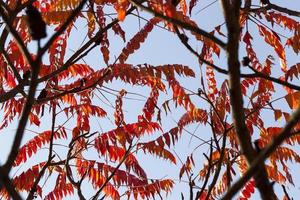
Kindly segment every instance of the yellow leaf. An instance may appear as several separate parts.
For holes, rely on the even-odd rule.
[[[95,29],[95,25],[96,21],[94,14],[93,15],[92,11],[88,11],[87,13],[88,21],[88,35],[91,39],[93,33]]]

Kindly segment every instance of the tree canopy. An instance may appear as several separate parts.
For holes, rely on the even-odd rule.
[[[300,92],[299,79],[300,65],[299,58],[300,42],[299,5],[291,6],[284,1],[225,0],[207,1],[206,5],[196,0],[40,0],[0,0],[1,27],[0,32],[0,93],[1,115],[0,132],[4,138],[12,138],[11,146],[1,146],[1,150],[8,148],[8,155],[2,154],[0,170],[0,195],[5,199],[63,199],[69,196],[78,199],[169,199],[171,193],[182,194],[171,198],[196,200],[231,199],[252,199],[256,190],[263,200],[292,199],[293,188],[297,187],[296,174],[293,169],[300,160],[299,152],[300,136]],[[130,58],[137,56],[139,51],[146,57],[152,53],[143,51],[142,46],[150,45],[149,35],[156,30],[164,30],[180,44],[180,50],[190,55],[196,65],[188,61],[180,63],[152,63],[147,60],[133,64]],[[175,174],[165,177],[150,177],[148,173],[155,174],[161,169],[156,166],[157,158],[165,162],[168,169],[178,169]],[[173,51],[161,44],[159,49],[151,49],[152,52],[162,50],[161,58]],[[183,139],[186,134],[195,145],[191,151],[188,142]],[[146,170],[144,154],[151,165],[150,170]],[[139,25],[133,30],[132,22],[133,17]],[[188,151],[187,155],[176,154],[184,149]],[[179,148],[177,144],[183,140],[185,145]],[[204,21],[211,23],[209,27],[204,27]],[[221,21],[216,23],[215,17],[220,17]],[[198,15],[204,10],[210,10],[204,14]],[[174,187],[184,182],[183,187]],[[13,126],[15,133],[10,133]]]

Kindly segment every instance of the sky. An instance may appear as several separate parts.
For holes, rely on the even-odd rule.
[[[182,45],[175,34],[161,28],[155,27],[139,50],[129,57],[128,63],[135,64],[141,64],[146,63],[154,65],[171,64],[182,64],[187,65],[193,69],[197,75],[195,78],[180,78],[182,85],[196,92],[200,84],[199,76],[200,68],[196,58]],[[180,159],[184,162],[186,158],[201,142],[189,134],[194,133],[204,139],[209,139],[210,135],[209,128],[201,125],[198,127],[193,125],[188,127],[189,132],[183,132],[182,136],[178,143],[170,149],[173,153],[178,155],[178,162],[176,166],[172,166],[170,162],[155,158],[155,157],[139,153],[138,158],[149,178],[157,179],[164,178],[170,178],[174,179],[176,184],[172,193],[168,195],[165,199],[178,200],[181,192],[188,198],[188,186],[186,182],[186,176],[179,182],[179,171],[181,166]],[[224,22],[219,1],[207,0],[201,0],[194,9],[193,14],[193,18],[198,24],[200,28],[210,31],[216,26]],[[119,90],[125,87],[128,92],[127,98],[124,104],[124,114],[127,122],[134,122],[141,109],[136,109],[144,106],[142,100],[146,99],[140,95],[147,95],[150,91],[144,88],[125,85],[118,81],[105,85],[113,90]],[[138,20],[136,16],[128,16],[124,22],[120,24],[126,32],[127,41],[146,23],[142,20]],[[0,143],[2,155],[7,155],[13,137],[10,136],[15,132],[17,123],[13,122],[4,132],[0,134]],[[80,45],[84,39],[86,27],[83,22],[77,25],[77,29],[71,36],[67,56]],[[164,132],[177,125],[176,122],[182,115],[185,111],[180,108],[176,109],[173,107],[170,115],[163,119]],[[110,41],[111,63],[116,55],[118,56],[124,45],[121,39],[110,32]],[[82,61],[99,68],[105,65],[102,60],[99,49],[95,49]],[[209,145],[202,145],[194,152],[194,158],[196,162],[195,173],[203,166],[203,158],[197,159],[204,153],[208,153]],[[92,127],[96,129],[110,130],[113,126],[113,117],[101,120],[93,120]],[[297,0],[283,1],[278,0],[273,2],[286,7],[290,7],[296,10],[300,10],[300,5]],[[272,49],[265,47],[263,41],[261,41],[263,45],[257,44],[258,55],[262,57]],[[288,186],[293,192],[292,196],[299,196],[299,182],[295,176],[295,187]],[[31,126],[26,129],[36,131],[49,129],[50,124],[46,123],[42,123],[41,127],[37,127]],[[103,97],[97,103],[104,107],[106,111],[111,111],[110,116],[113,114],[114,110],[104,103],[106,101]],[[226,55],[222,53],[216,63],[226,67]],[[197,41],[190,39],[190,44],[196,49],[200,50],[201,46]],[[193,98],[194,103],[201,108],[205,107],[204,103],[198,98]],[[289,64],[296,63],[299,59],[299,55],[288,59]],[[115,97],[103,91],[103,92],[113,105]],[[37,159],[38,160],[47,153],[47,149],[42,149],[39,153]],[[296,165],[290,166],[295,173],[299,172],[300,168]],[[24,141],[34,136],[29,130]],[[272,125],[273,122],[268,120],[270,116],[265,114],[266,123]],[[90,186],[83,188],[86,194],[91,193]],[[149,18],[150,14],[145,14],[140,10],[140,15]],[[0,162],[2,163],[6,160],[1,155]],[[252,199],[259,199],[257,193]],[[20,171],[29,166],[23,165]],[[277,186],[274,188],[279,191],[281,188]],[[33,158],[30,163],[37,162]],[[42,122],[49,120],[44,117]],[[171,93],[164,96],[169,98]],[[220,79],[225,77],[217,75]],[[220,37],[225,42],[226,38]],[[63,146],[59,151],[64,151]],[[69,126],[75,125],[70,122]],[[223,25],[221,30],[225,30]],[[160,134],[156,132],[156,137]],[[32,51],[35,48],[31,47]],[[89,155],[93,157],[96,155]]]

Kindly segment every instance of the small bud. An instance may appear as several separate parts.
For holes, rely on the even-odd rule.
[[[27,21],[29,28],[30,33],[34,41],[35,40],[39,40],[46,37],[47,36],[46,31],[46,25],[42,18],[40,13],[35,7],[30,4],[27,7],[26,13],[27,15]]]
[[[201,88],[198,88],[197,95],[200,96],[201,96],[202,92],[203,92]]]
[[[45,89],[43,89],[40,93],[38,97],[37,96],[37,100],[40,100],[47,97],[47,90]]]
[[[244,66],[248,66],[250,64],[251,60],[246,56],[244,58],[243,56],[242,65]]]

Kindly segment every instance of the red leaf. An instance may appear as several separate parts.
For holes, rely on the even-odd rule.
[[[251,45],[251,40],[253,39],[249,32],[247,30],[243,38],[243,40],[247,45]]]
[[[196,4],[197,4],[198,0],[191,0],[189,4],[189,15],[191,15],[192,10]]]
[[[113,25],[112,28],[112,29],[115,33],[116,34],[120,36],[123,40],[125,42],[126,41],[125,34],[125,33],[119,24],[120,23],[117,23]]]
[[[119,95],[116,100],[115,105],[116,103],[115,107],[116,107],[114,115],[115,119],[115,123],[117,127],[118,127],[124,124],[125,123],[124,121],[124,117],[122,107],[123,102],[122,99],[123,96],[126,95],[127,92],[125,90],[121,90],[119,93]]]
[[[19,176],[14,177],[12,181],[17,191],[30,191],[31,188],[35,180],[39,175],[40,171],[45,164],[45,162],[43,162],[33,166],[26,171],[21,173]],[[41,188],[38,187],[38,193],[41,193]]]
[[[39,126],[40,125],[40,121],[37,115],[36,115],[32,113],[31,114],[30,112],[29,117],[30,124],[36,124],[34,125]]]
[[[196,108],[194,108],[194,109],[185,113],[180,119],[178,123],[179,130],[181,131],[183,128],[185,126],[190,123],[196,122],[200,122],[205,124],[207,122],[208,118],[207,112],[204,110]]]
[[[17,166],[24,162],[26,162],[28,158],[29,158],[33,155],[44,145],[49,143],[52,132],[50,131],[44,131],[36,136],[30,140],[20,148],[18,155],[14,163],[14,166]],[[58,131],[54,133],[53,137],[55,138],[53,139],[62,139],[67,138],[66,132],[65,131],[63,127],[61,127]]]
[[[74,187],[71,183],[67,183],[67,184],[62,185],[64,186],[58,187],[56,186],[54,190],[49,193],[45,196],[45,200],[58,200],[62,199],[67,196],[69,195],[73,195],[74,193]]]
[[[258,25],[259,30],[260,34],[264,37],[265,41],[271,46],[272,46],[279,57],[280,59],[281,65],[281,69],[285,72],[287,67],[286,66],[286,58],[285,51],[280,41],[280,39],[278,35],[275,32],[267,30],[264,26]]]
[[[166,149],[159,145],[158,145],[153,141],[145,143],[139,143],[137,144],[137,148],[141,148],[144,152],[144,153],[149,152],[149,153],[163,158],[170,161],[175,164],[176,164],[176,159],[172,153]]]
[[[119,57],[119,59],[120,63],[124,63],[127,59],[130,54],[134,53],[134,51],[139,49],[140,45],[140,44],[144,42],[148,35],[148,33],[152,31],[154,25],[158,23],[161,20],[157,18],[152,18],[152,19],[148,21],[144,28],[139,31],[127,44],[125,48],[123,48],[122,52]],[[122,15],[122,12],[121,13]]]
[[[254,192],[255,187],[255,183],[254,180],[250,180],[250,181],[246,183],[241,192],[242,195],[237,199],[239,200],[248,200]]]
[[[157,180],[150,184],[145,185],[141,186],[135,187],[130,188],[126,193],[128,197],[129,200],[132,193],[134,195],[134,199],[143,199],[146,197],[148,199],[156,194],[160,194],[161,191],[170,192],[173,187],[174,183],[173,180],[167,179],[165,180]],[[140,194],[140,198],[139,197]]]

